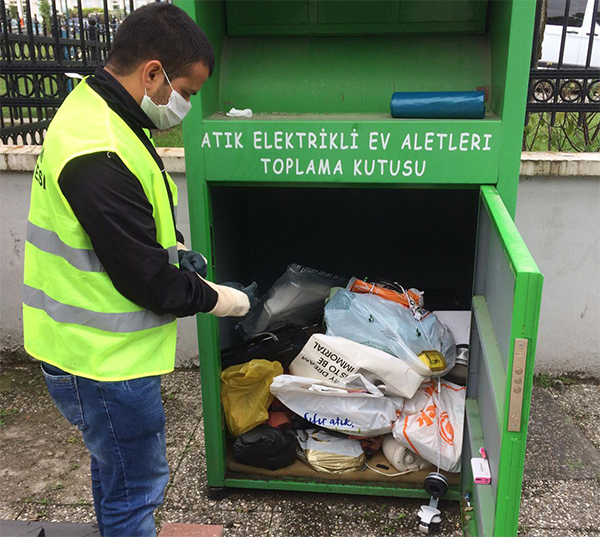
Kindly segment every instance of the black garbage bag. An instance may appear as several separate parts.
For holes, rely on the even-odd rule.
[[[294,264],[287,266],[286,272],[280,277],[260,300],[257,306],[242,320],[235,327],[245,341],[265,332],[271,332],[285,326],[297,326],[302,327],[319,322],[322,317],[325,300],[328,296],[332,287],[345,287],[349,279]]]
[[[269,425],[264,424],[258,426],[252,430],[239,436],[235,441],[233,447],[233,455],[236,460],[241,463],[264,468],[271,470],[275,470],[292,464],[296,458],[296,441],[293,435],[287,432],[274,428]]]
[[[322,326],[314,325],[302,328],[292,326],[286,326],[273,332],[264,333],[235,346],[222,350],[221,357],[223,369],[231,366],[249,362],[253,359],[265,359],[271,361],[279,361],[285,369],[289,368],[290,363],[296,358],[308,341],[312,334],[325,332]]]

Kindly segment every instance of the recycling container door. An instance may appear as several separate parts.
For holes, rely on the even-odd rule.
[[[469,373],[467,391],[465,436],[462,465],[461,488],[463,495],[470,494],[472,510],[465,510],[463,501],[463,521],[467,535],[492,536],[516,536],[523,474],[527,431],[533,380],[535,351],[543,278],[494,186],[481,186],[470,344]],[[471,467],[471,457],[480,457],[480,447],[485,449],[491,471],[491,484],[475,484]]]

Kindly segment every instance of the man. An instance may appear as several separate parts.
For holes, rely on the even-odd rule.
[[[64,417],[79,428],[91,456],[92,488],[98,524],[103,537],[155,536],[153,510],[161,504],[168,479],[163,409],[160,391],[160,375],[173,371],[176,340],[176,318],[202,312],[220,316],[243,316],[249,311],[249,296],[242,291],[205,281],[205,260],[198,254],[177,250],[182,238],[175,226],[177,188],[167,173],[151,141],[149,128],[169,128],[179,123],[190,108],[190,96],[196,94],[213,71],[214,53],[206,36],[181,9],[166,3],[152,3],[131,13],[120,26],[105,67],[79,83],[60,108],[50,126],[34,173],[25,256],[23,321],[26,350],[40,361],[50,394]]]

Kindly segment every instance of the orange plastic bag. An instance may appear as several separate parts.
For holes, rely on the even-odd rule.
[[[368,283],[362,280],[355,279],[350,282],[348,289],[349,291],[360,294],[373,294],[387,300],[401,304],[404,308],[409,308],[409,301],[406,294],[418,308],[422,308],[423,304],[423,296],[415,289],[410,289],[405,293],[400,293],[396,291],[382,287],[372,283]]]
[[[275,376],[283,375],[283,367],[279,362],[260,359],[254,359],[247,363],[229,367],[221,373],[222,386],[221,395],[227,426],[230,431],[235,437],[251,430],[268,419],[268,409],[272,402],[274,397],[270,392],[270,386]]]

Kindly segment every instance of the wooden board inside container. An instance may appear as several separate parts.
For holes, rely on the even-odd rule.
[[[384,476],[366,468],[360,471],[341,474],[330,474],[316,471],[298,459],[289,466],[273,471],[240,463],[234,460],[230,449],[228,448],[226,462],[227,469],[232,472],[261,476],[302,478],[314,480],[330,480],[350,482],[384,482],[422,485],[427,475],[436,469],[432,464],[420,471],[393,477]],[[378,467],[378,470],[392,474],[397,473],[380,450],[368,462],[369,466],[374,467],[378,464],[383,464],[389,467],[389,472]],[[460,474],[441,471],[448,479],[450,485],[459,485]]]

